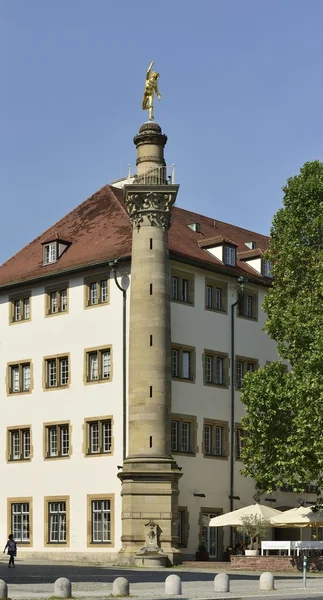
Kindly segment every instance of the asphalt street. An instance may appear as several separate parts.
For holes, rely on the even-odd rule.
[[[133,586],[132,596],[139,598],[143,597],[148,600],[150,593],[152,598],[163,594],[163,584],[167,576],[174,573],[180,576],[183,583],[183,591],[182,600],[191,597],[190,591],[192,588],[192,596],[203,598],[219,598],[217,594],[212,594],[212,583],[217,571],[194,571],[178,569],[155,570],[130,569],[83,563],[76,564],[48,563],[42,564],[32,563],[28,564],[24,561],[18,561],[15,569],[8,569],[7,562],[4,556],[0,563],[0,578],[7,582],[9,586],[9,594],[15,599],[24,596],[24,592],[28,592],[28,598],[35,592],[34,598],[49,597],[52,593],[52,584],[60,577],[67,577],[75,586],[76,596],[81,596],[84,589],[84,596],[104,596],[111,587],[112,582],[118,577],[126,577]],[[226,596],[232,600],[237,600],[241,597],[256,600],[266,600],[273,597],[277,600],[323,600],[323,575],[309,577],[308,591],[302,589],[302,578],[300,574],[280,574],[274,575],[278,590],[269,595],[258,595],[259,574],[231,572],[230,577],[232,593]],[[295,593],[290,588],[298,589]],[[109,584],[108,588],[103,584]]]

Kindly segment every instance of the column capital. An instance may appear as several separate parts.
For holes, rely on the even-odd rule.
[[[124,199],[127,212],[134,226],[138,229],[144,224],[161,227],[165,230],[169,229],[170,223],[171,209],[176,199],[177,193],[179,186],[176,185],[151,186],[134,184],[129,186],[125,186],[125,194]]]

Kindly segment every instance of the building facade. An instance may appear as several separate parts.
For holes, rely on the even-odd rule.
[[[103,188],[0,267],[0,383],[2,387],[0,454],[1,485],[0,500],[0,536],[13,532],[22,555],[47,555],[56,560],[80,558],[110,562],[134,562],[134,556],[145,544],[145,527],[152,521],[158,530],[158,545],[174,563],[193,556],[203,540],[212,559],[220,559],[229,540],[227,532],[207,527],[210,517],[253,502],[254,483],[240,475],[243,438],[241,420],[244,410],[239,398],[244,374],[277,359],[276,346],[263,331],[265,317],[261,305],[271,283],[269,266],[262,255],[269,241],[265,236],[174,207],[178,187],[168,176],[163,150],[167,140],[157,124],[144,124],[135,138],[137,150],[137,176]],[[295,506],[295,495],[281,491],[264,502],[275,501],[276,508]]]

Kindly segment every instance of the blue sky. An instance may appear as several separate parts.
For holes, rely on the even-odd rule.
[[[152,58],[159,73],[162,98],[155,111],[156,118],[169,139],[166,149],[167,164],[176,163],[176,178],[180,186],[178,206],[263,233],[268,233],[273,215],[281,205],[283,184],[288,177],[297,173],[304,162],[323,157],[323,83],[322,70],[323,48],[323,0],[200,0],[165,0],[158,2],[134,0],[0,0],[0,52],[1,60],[0,127],[1,263],[105,184],[125,174],[129,163],[135,164],[135,148],[131,139],[148,116],[141,109],[145,72]]]

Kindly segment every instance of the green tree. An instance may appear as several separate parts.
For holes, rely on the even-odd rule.
[[[248,434],[243,455],[244,467],[243,474],[254,478],[259,492],[270,492],[287,485],[297,492],[305,492],[310,482],[315,484],[319,503],[323,488],[323,162],[315,161],[304,165],[297,176],[290,178],[284,188],[283,207],[276,214],[273,220],[270,245],[266,257],[272,264],[273,285],[266,296],[263,307],[267,315],[265,330],[272,339],[276,341],[280,358],[289,361],[290,371],[286,373],[281,362],[272,363],[254,373],[248,373],[244,379],[241,399],[247,410],[242,423]]]

